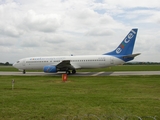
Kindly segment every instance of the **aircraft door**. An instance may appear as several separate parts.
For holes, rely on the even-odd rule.
[[[112,57],[110,57],[110,64],[113,65],[114,63],[114,58]]]

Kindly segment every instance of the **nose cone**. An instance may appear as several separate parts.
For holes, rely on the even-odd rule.
[[[14,63],[12,66],[16,68],[17,68],[17,63]]]
[[[15,63],[11,66],[15,67]]]

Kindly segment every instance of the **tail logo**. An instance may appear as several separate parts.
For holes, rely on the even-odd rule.
[[[134,36],[136,33],[136,32],[132,30],[124,40],[116,50],[117,55],[118,54],[122,52],[122,51],[125,47],[130,41]]]
[[[134,36],[133,33],[130,33],[128,36],[129,40],[130,39]]]
[[[121,48],[117,48],[116,52],[117,54],[121,53],[122,49]]]

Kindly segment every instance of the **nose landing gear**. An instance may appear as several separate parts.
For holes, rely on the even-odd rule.
[[[72,70],[72,74],[76,74],[76,70]]]

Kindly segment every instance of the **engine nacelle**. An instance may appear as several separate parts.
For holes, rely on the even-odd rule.
[[[46,66],[44,66],[43,71],[47,73],[56,73],[57,71],[57,70],[56,66],[50,65]]]

